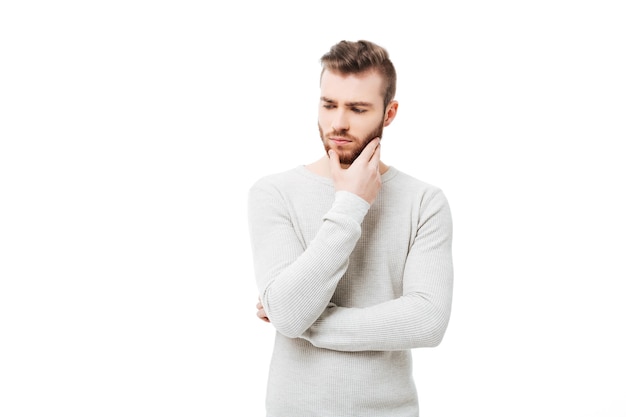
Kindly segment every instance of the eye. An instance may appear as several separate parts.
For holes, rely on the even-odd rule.
[[[326,109],[332,109],[336,107],[335,105],[331,104],[323,104],[322,107]]]
[[[364,109],[354,107],[354,108],[350,109],[354,112],[358,114],[360,114],[366,112],[366,110]]]

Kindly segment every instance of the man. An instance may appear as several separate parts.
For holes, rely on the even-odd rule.
[[[257,315],[275,326],[276,335],[267,388],[266,407],[268,417],[348,416],[361,417],[418,417],[418,398],[412,374],[411,348],[438,346],[448,325],[451,309],[453,274],[451,249],[452,223],[448,202],[440,189],[409,176],[380,161],[382,130],[396,118],[399,104],[395,100],[396,73],[385,49],[368,41],[349,42],[341,41],[321,58],[320,98],[318,121],[320,137],[327,153],[314,163],[262,178],[251,187],[249,194],[249,222],[255,273],[260,294]]]

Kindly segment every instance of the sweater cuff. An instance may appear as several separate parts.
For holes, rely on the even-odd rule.
[[[367,201],[353,193],[346,191],[335,191],[335,200],[329,213],[336,213],[341,215],[345,215],[351,218],[359,224],[362,222],[370,207],[370,205]]]

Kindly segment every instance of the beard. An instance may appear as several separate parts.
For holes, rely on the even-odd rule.
[[[339,157],[339,160],[342,165],[350,165],[357,159],[368,144],[377,137],[382,139],[384,123],[382,119],[380,124],[362,139],[356,137],[351,135],[344,130],[340,131],[333,131],[325,135],[324,135],[321,127],[318,122],[318,127],[321,139],[324,145],[326,153],[331,149],[329,143],[330,141],[329,136],[339,136],[344,137],[352,141],[352,145],[357,145],[356,149],[350,150],[335,149]]]

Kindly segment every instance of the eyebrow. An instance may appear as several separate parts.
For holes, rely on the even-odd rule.
[[[353,102],[348,102],[347,101],[346,106],[351,107],[372,107],[373,105],[372,103],[360,101],[355,101]],[[325,102],[330,103],[336,104],[336,101],[326,97],[321,96],[320,100]]]

